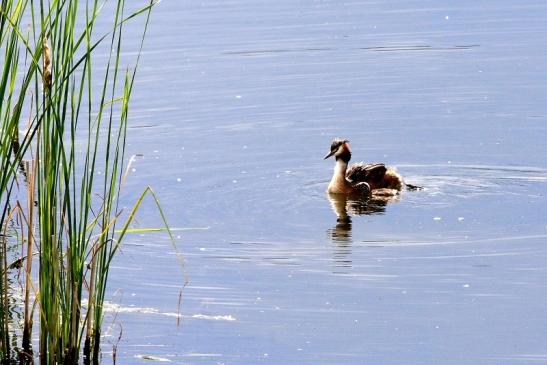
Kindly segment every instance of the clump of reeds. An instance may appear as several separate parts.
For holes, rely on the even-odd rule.
[[[103,4],[96,0],[85,1],[85,9],[80,9],[78,0],[51,1],[1,0],[0,21],[0,47],[3,63],[0,79],[0,201],[2,205],[0,247],[0,361],[7,361],[13,354],[12,345],[17,342],[12,332],[9,305],[8,225],[14,215],[18,215],[21,256],[24,279],[22,343],[19,350],[27,360],[32,358],[32,326],[35,315],[39,320],[39,359],[42,364],[76,363],[83,352],[87,362],[98,363],[104,299],[110,264],[134,214],[143,197],[139,198],[124,222],[119,222],[121,211],[118,205],[124,170],[126,136],[129,106],[138,62],[121,73],[121,57],[124,24],[141,13],[145,18],[141,43],[141,49],[154,1],[126,16],[124,0],[115,2],[111,30],[98,36],[93,32]],[[22,186],[26,189],[25,204],[14,203],[13,192]],[[98,48],[109,53],[105,64],[98,65],[93,56]],[[24,109],[30,113],[22,140],[18,135]],[[23,31],[21,23],[23,18],[30,19],[30,31]],[[87,309],[81,305],[85,297],[88,304]],[[18,71],[24,62],[24,73]],[[31,271],[37,267],[37,276]],[[38,259],[33,261],[36,252]]]

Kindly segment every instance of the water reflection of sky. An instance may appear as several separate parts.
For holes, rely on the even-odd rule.
[[[228,2],[163,2],[156,8],[132,108],[131,152],[145,155],[135,163],[126,191],[127,199],[148,183],[155,188],[173,227],[208,229],[177,232],[179,249],[184,252],[189,283],[182,293],[182,326],[175,325],[182,276],[177,258],[166,238],[159,234],[130,237],[113,270],[111,289],[122,289],[113,299],[124,334],[118,348],[119,363],[144,361],[142,355],[157,356],[181,363],[209,363],[388,364],[500,364],[545,360],[543,337],[547,329],[547,321],[543,320],[546,276],[545,267],[547,167],[545,161],[547,56],[544,51],[546,4],[540,1],[462,2],[448,6],[429,1],[401,2],[326,1]],[[343,220],[325,193],[333,162],[321,160],[333,136],[351,139],[354,160],[381,161],[396,165],[409,182],[425,187],[422,191],[404,192],[398,200],[371,210],[370,205],[344,205],[349,219]],[[158,226],[160,221],[150,203],[138,216],[143,226]]]

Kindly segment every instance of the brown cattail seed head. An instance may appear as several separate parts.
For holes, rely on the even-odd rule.
[[[51,51],[46,37],[44,37],[43,42],[43,76],[44,92],[48,93],[51,89],[52,83],[51,60]]]

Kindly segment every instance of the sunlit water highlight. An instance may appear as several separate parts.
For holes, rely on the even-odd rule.
[[[116,345],[117,364],[163,361],[186,364],[513,364],[545,362],[545,301],[547,297],[547,179],[546,110],[547,60],[545,48],[547,4],[540,1],[461,2],[448,4],[426,1],[391,1],[161,2],[154,15],[133,104],[130,151],[144,156],[136,161],[125,192],[128,205],[145,184],[151,184],[159,195],[173,227],[206,229],[174,232],[186,263],[187,287],[175,252],[163,233],[132,234],[112,268],[104,361],[111,361],[110,345]],[[424,187],[418,191],[406,191],[388,204],[331,201],[325,192],[333,164],[322,159],[333,137],[350,138],[355,161],[382,161],[396,166],[407,182]],[[161,222],[150,203],[137,217],[143,226],[161,226]]]

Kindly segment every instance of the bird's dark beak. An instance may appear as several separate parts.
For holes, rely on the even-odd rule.
[[[336,150],[330,152],[323,158],[326,159],[330,157],[336,153]]]

